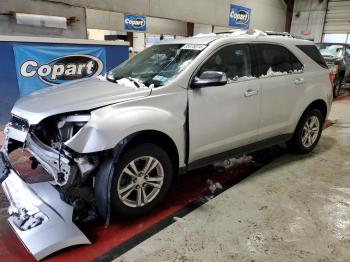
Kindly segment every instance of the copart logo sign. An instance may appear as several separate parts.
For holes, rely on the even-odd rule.
[[[87,55],[66,55],[42,65],[39,65],[38,61],[33,60],[29,60],[25,62],[21,65],[20,72],[22,77],[32,77],[36,75],[44,82],[48,84],[59,84],[63,81],[68,80],[74,80],[88,77],[92,77],[97,76],[101,73],[103,69],[103,65],[102,61],[98,58],[93,56]]]
[[[229,22],[229,26],[238,28],[247,29],[249,28],[250,23],[251,9],[246,7],[245,7],[232,4],[230,6]]]
[[[141,16],[126,14],[124,14],[124,26],[125,30],[140,31],[146,31],[146,16]]]
[[[105,73],[105,51],[104,47],[72,47],[40,46],[16,45],[14,48],[16,62],[18,83],[21,96],[27,95],[35,91],[50,85],[56,85],[68,82],[74,80],[83,79],[91,77],[96,77],[101,74]]]

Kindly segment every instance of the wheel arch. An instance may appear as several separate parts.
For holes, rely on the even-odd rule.
[[[172,162],[174,174],[177,174],[179,167],[179,151],[175,143],[171,137],[163,132],[156,130],[142,130],[144,131],[139,131],[127,136],[123,141],[126,141],[126,143],[121,153],[121,154],[128,149],[135,145],[145,143],[151,143],[156,145],[160,147],[167,152]]]
[[[307,112],[313,109],[317,109],[320,110],[323,117],[323,121],[325,121],[327,116],[328,110],[328,108],[326,102],[322,99],[316,99],[309,103],[303,111],[301,109],[303,107],[300,107],[300,111],[297,114],[294,119],[293,125],[291,126],[290,131],[291,134],[294,134],[302,118],[306,113]]]
[[[319,109],[323,116],[323,122],[324,120],[325,122],[328,110],[328,109],[327,105],[325,101],[321,99],[317,99],[310,103],[304,111],[302,115],[303,115],[307,112],[313,109]]]
[[[311,152],[313,149],[317,144],[320,137],[322,131],[322,127],[319,128],[318,133],[319,131],[318,138],[313,142],[314,144],[309,147],[305,148],[301,143],[302,143],[300,139],[301,133],[300,129],[301,131],[304,127],[304,123],[303,121],[307,120],[306,115],[307,117],[307,113],[315,109],[319,110],[321,114],[323,119],[323,124],[326,119],[328,110],[327,105],[325,101],[321,99],[317,99],[317,100],[312,101],[306,108],[300,116],[300,117],[294,129],[292,138],[286,142],[288,149],[293,153],[303,154]]]

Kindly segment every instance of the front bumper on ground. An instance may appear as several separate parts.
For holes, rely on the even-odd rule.
[[[8,159],[6,152],[0,150],[0,174],[6,174],[2,183],[2,187],[10,203],[8,221],[12,228],[31,254],[38,260],[40,260],[49,255],[59,250],[70,246],[82,244],[91,244],[87,238],[72,221],[73,207],[61,200],[59,193],[49,182],[45,182],[30,184],[24,182],[20,176],[12,167]]]

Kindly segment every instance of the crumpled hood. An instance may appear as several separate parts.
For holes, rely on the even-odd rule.
[[[22,98],[17,101],[12,110],[12,114],[19,116],[28,120],[30,124],[36,124],[46,117],[62,113],[77,111],[89,110],[111,104],[148,96],[151,94],[151,89],[119,85],[108,81],[96,79],[78,81],[68,84],[54,86],[44,89]]]

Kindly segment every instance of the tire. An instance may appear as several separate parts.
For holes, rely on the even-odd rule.
[[[341,84],[342,80],[340,78],[336,78],[334,82],[333,91],[333,97],[335,98],[339,96],[340,96],[341,86]]]
[[[322,131],[324,122],[324,118],[320,110],[316,109],[312,109],[303,114],[297,126],[293,135],[292,139],[286,143],[288,148],[292,153],[301,154],[306,154],[311,152],[316,146],[320,138]],[[314,119],[314,126],[310,125]],[[316,133],[316,127],[318,121],[318,129]],[[305,137],[309,137],[306,140]]]
[[[134,146],[124,152],[115,166],[111,189],[111,200],[112,210],[115,215],[126,217],[135,217],[146,213],[159,204],[169,190],[171,186],[173,178],[173,169],[171,160],[165,150],[154,144],[149,143]],[[149,168],[147,169],[147,163]]]

